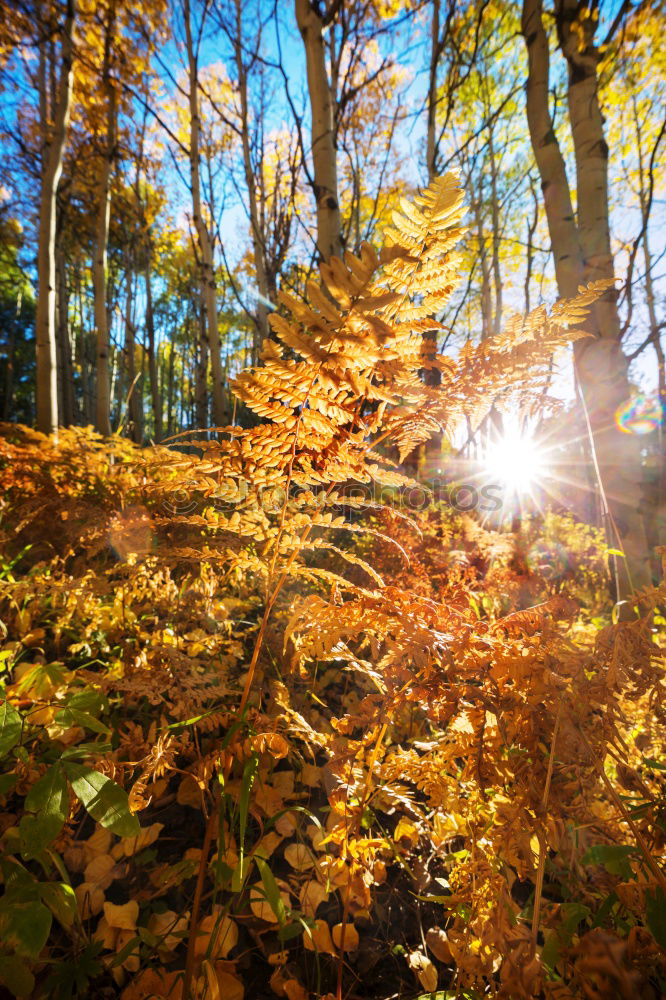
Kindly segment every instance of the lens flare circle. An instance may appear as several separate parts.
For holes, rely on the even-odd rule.
[[[539,540],[529,550],[526,557],[527,564],[530,572],[537,574],[548,580],[559,579],[565,575],[570,566],[570,559],[566,549],[558,542]]]
[[[657,429],[663,422],[663,406],[656,395],[647,395],[639,394],[628,401],[616,411],[615,420],[617,427],[623,432],[642,436],[650,433]]]

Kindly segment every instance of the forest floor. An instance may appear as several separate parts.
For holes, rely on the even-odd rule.
[[[512,807],[510,776],[501,790],[482,753],[485,727],[492,736],[496,720],[490,700],[483,702],[480,749],[472,676],[447,725],[423,704],[418,632],[442,606],[470,614],[488,630],[501,620],[507,650],[514,634],[528,652],[538,641],[527,608],[546,608],[549,649],[595,649],[611,627],[605,548],[597,532],[562,515],[525,519],[518,532],[489,532],[471,518],[434,508],[419,515],[421,536],[400,518],[377,513],[373,533],[349,532],[336,543],[352,560],[351,584],[361,588],[363,559],[382,575],[395,600],[404,599],[402,621],[419,612],[412,637],[414,678],[405,674],[390,713],[368,722],[383,686],[374,668],[397,640],[397,624],[354,650],[304,660],[299,654],[304,612],[325,595],[342,619],[353,613],[333,585],[294,581],[285,587],[268,620],[247,704],[239,711],[265,604],[265,583],[235,547],[233,567],[211,540],[209,515],[194,511],[180,493],[167,510],[129,444],[109,450],[87,431],[65,432],[59,451],[33,431],[2,428],[0,462],[6,490],[0,513],[0,663],[6,700],[0,709],[0,873],[0,978],[7,996],[70,998],[220,997],[224,1000],[321,997],[372,1000],[423,997],[659,997],[665,985],[663,897],[634,833],[657,858],[664,847],[663,706],[654,701],[662,673],[632,688],[625,759],[613,765],[614,798],[598,775],[583,824],[579,775],[569,766],[569,792],[557,752],[543,746],[543,765],[571,806],[553,799],[545,870],[538,831],[520,832],[537,814],[545,782],[538,778],[533,811],[516,813],[501,853],[492,837]],[[309,561],[308,572],[323,577],[337,568],[338,555]],[[538,925],[539,971],[530,944],[537,892],[544,922]],[[366,616],[385,614],[376,596],[364,598]],[[408,558],[398,559],[380,533],[399,541]],[[565,726],[556,704],[550,719],[555,736]],[[437,756],[453,732],[460,741],[446,756]],[[496,751],[497,765],[506,768],[512,754]],[[530,782],[530,760],[514,781]],[[524,655],[510,648],[505,661],[513,665]],[[517,754],[520,740],[501,734]],[[325,642],[320,618],[314,641]]]

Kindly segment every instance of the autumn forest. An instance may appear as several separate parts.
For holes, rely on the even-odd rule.
[[[666,5],[657,0],[0,0],[0,1000],[659,1000],[666,997],[666,172]]]

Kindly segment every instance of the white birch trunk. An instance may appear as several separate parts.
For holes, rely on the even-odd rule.
[[[543,24],[541,0],[523,0],[522,28],[528,51],[527,114],[531,140],[540,174],[560,296],[573,296],[582,282],[613,276],[608,217],[607,152],[597,94],[596,53],[592,45],[578,53],[577,33],[572,31],[573,0],[557,0],[556,13],[560,43],[569,63],[569,113],[575,148],[578,201],[578,222],[574,215],[566,170],[548,108],[549,64],[548,40]],[[596,462],[610,518],[609,533],[616,533],[626,558],[618,561],[619,598],[627,598],[635,587],[647,585],[651,579],[648,550],[641,501],[642,475],[639,440],[618,430],[615,411],[629,400],[630,393],[626,359],[622,351],[615,293],[605,295],[585,325],[594,336],[576,342],[574,352],[577,378],[590,423]]]
[[[334,107],[332,93],[327,73],[323,33],[323,21],[318,11],[318,6],[308,0],[295,0],[296,19],[305,49],[308,88],[311,110],[311,143],[314,174],[314,192],[317,210],[317,246],[320,259],[325,261],[332,256],[341,256],[343,251],[341,221],[338,196],[337,165],[334,131]]]
[[[55,250],[56,226],[56,196],[62,168],[62,159],[70,108],[72,80],[72,41],[75,13],[75,0],[67,0],[66,15],[61,35],[61,64],[55,105],[52,109],[52,125],[47,112],[45,69],[47,40],[43,41],[40,48],[40,101],[42,140],[42,158],[38,245],[38,291],[36,311],[36,375],[37,403],[36,407],[37,429],[46,434],[57,433],[58,421]]]
[[[213,416],[216,426],[223,426],[227,421],[227,410],[225,396],[225,371],[222,363],[217,311],[216,288],[212,240],[202,210],[200,171],[199,159],[200,155],[200,126],[197,58],[194,50],[190,18],[190,0],[184,0],[184,15],[189,73],[190,131],[190,173],[193,219],[198,239],[200,255],[200,288],[206,323],[213,388]]]
[[[234,42],[241,110],[241,136],[245,179],[248,193],[250,222],[257,287],[259,294],[256,305],[255,316],[255,328],[252,345],[252,364],[257,365],[261,343],[269,337],[268,312],[266,302],[269,298],[269,291],[265,262],[265,237],[260,222],[257,186],[251,156],[247,73],[243,58],[242,37],[242,0],[236,0],[236,33]]]
[[[106,99],[106,130],[104,155],[100,158],[97,191],[97,218],[92,267],[95,330],[96,334],[96,400],[95,423],[96,431],[105,436],[111,436],[110,410],[111,406],[110,390],[111,382],[109,366],[109,329],[107,303],[107,260],[110,205],[110,180],[116,140],[117,105],[115,88],[110,79],[110,64],[115,18],[115,7],[111,5],[106,32],[103,74],[103,89]]]

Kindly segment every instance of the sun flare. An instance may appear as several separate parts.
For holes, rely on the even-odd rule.
[[[538,483],[546,471],[545,457],[538,443],[532,437],[516,429],[508,431],[489,445],[484,460],[485,471],[488,476],[501,485],[510,493],[518,495],[529,493]]]

